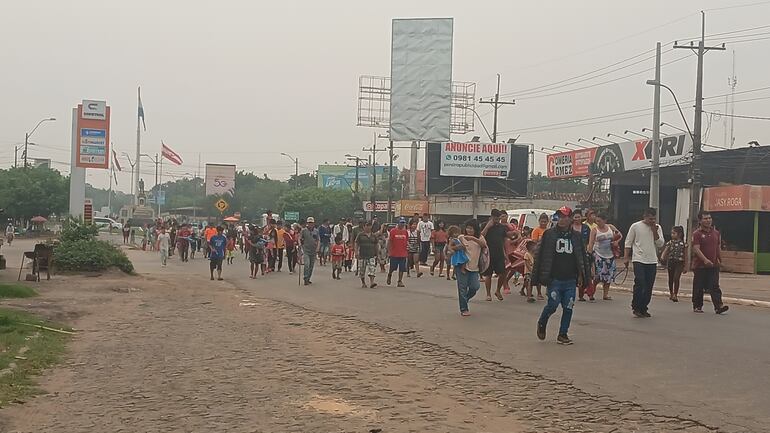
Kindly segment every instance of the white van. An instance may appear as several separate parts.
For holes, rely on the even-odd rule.
[[[509,221],[516,221],[520,229],[526,226],[534,229],[534,228],[539,226],[539,216],[544,213],[549,216],[549,223],[555,211],[554,210],[540,209],[517,209],[515,210],[506,210],[506,212],[509,217]]]
[[[110,231],[110,229],[118,232],[122,231],[123,225],[119,222],[116,221],[111,218],[107,217],[93,217],[93,224],[97,226],[100,231]]]

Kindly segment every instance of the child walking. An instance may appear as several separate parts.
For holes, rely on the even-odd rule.
[[[335,238],[335,244],[331,247],[332,265],[332,278],[337,280],[341,279],[340,275],[342,271],[343,267],[343,263],[345,256],[346,252],[346,248],[342,241],[342,235],[338,234]]]
[[[534,264],[534,257],[537,243],[531,239],[526,241],[526,252],[524,256],[524,263],[523,284],[526,289],[527,298],[527,302],[532,303],[537,302],[533,296],[533,293],[531,281],[531,275]],[[541,287],[537,286],[537,299],[543,300],[544,299],[541,292]]]
[[[233,237],[229,237],[228,240],[226,248],[227,252],[226,251],[227,264],[233,264],[234,257],[235,243],[235,238]]]
[[[684,230],[682,226],[674,226],[671,232],[671,239],[664,245],[664,249],[661,256],[661,262],[667,267],[668,275],[668,282],[670,294],[670,300],[673,302],[678,302],[678,295],[681,275],[687,271],[686,260],[688,256],[687,251],[687,245],[684,239]]]
[[[454,251],[450,246],[454,244],[454,245],[458,245],[460,241],[458,238],[461,233],[459,226],[453,225],[448,228],[447,235],[447,243],[445,247],[445,252],[447,271],[446,278],[448,281],[452,279],[456,279],[456,276],[452,273],[453,269],[455,271],[457,269],[452,266]]]

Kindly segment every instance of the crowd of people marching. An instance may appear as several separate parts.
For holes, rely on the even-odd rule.
[[[632,312],[635,317],[647,318],[658,265],[662,263],[668,271],[669,300],[677,303],[681,274],[693,269],[693,312],[702,313],[704,293],[710,293],[716,314],[729,310],[722,302],[719,281],[721,239],[707,211],[698,215],[699,227],[688,244],[681,226],[673,227],[666,243],[654,209],[646,209],[642,219],[631,226],[625,236],[600,212],[576,210],[563,206],[552,214],[540,214],[537,227],[521,227],[503,211],[493,209],[483,226],[474,218],[459,226],[431,220],[428,214],[398,218],[395,224],[380,223],[376,216],[371,221],[342,219],[333,224],[327,219],[318,224],[312,216],[300,223],[283,223],[268,212],[262,225],[247,224],[208,226],[160,222],[143,230],[142,247],[159,251],[162,266],[175,252],[184,263],[200,252],[210,261],[210,279],[222,280],[223,263],[233,264],[236,254],[243,254],[250,263],[249,277],[254,279],[283,270],[284,257],[289,274],[301,271],[303,284],[308,287],[317,271],[315,264],[331,269],[330,277],[339,281],[344,273],[352,273],[364,288],[377,288],[377,273],[386,274],[386,284],[405,288],[404,276],[420,278],[426,274],[456,281],[460,314],[470,317],[469,302],[484,284],[487,301],[502,300],[514,289],[530,303],[546,301],[537,325],[537,337],[545,340],[548,318],[561,307],[562,313],[557,342],[571,345],[568,333],[575,301],[611,300],[611,285],[632,266],[634,276]],[[129,232],[124,230],[124,242],[129,242]]]

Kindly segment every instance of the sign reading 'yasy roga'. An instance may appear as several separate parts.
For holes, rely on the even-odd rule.
[[[508,143],[464,143],[448,142],[441,145],[441,161],[440,176],[473,177],[506,178],[510,172],[511,158],[511,149]]]

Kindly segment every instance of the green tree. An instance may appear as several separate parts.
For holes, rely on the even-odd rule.
[[[317,187],[318,179],[316,174],[310,173],[303,173],[296,176],[292,175],[287,183],[291,188],[302,188]]]
[[[44,167],[33,167],[29,168],[12,168],[5,170],[0,170],[0,208],[4,209],[7,217],[24,221],[34,216],[40,215],[47,217],[54,215],[61,215],[67,212],[69,201],[69,179],[56,170]]]
[[[285,193],[278,199],[276,209],[282,216],[285,211],[299,211],[301,220],[312,215],[318,222],[327,218],[333,221],[337,220],[341,217],[350,217],[356,209],[360,209],[361,203],[356,201],[348,191],[321,189],[314,187],[300,189],[290,190]]]

